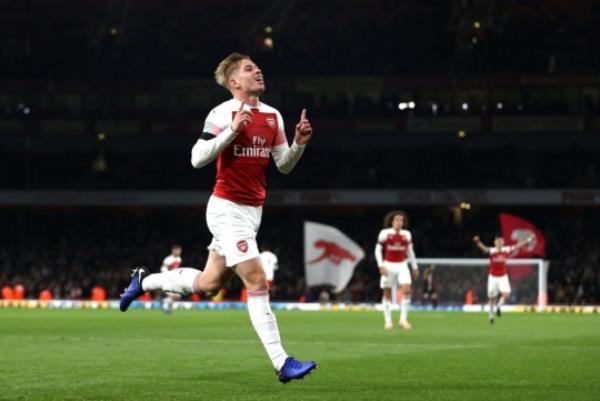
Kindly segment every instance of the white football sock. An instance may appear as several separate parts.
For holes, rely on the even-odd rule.
[[[288,356],[282,346],[277,323],[275,315],[272,312],[270,307],[268,289],[260,290],[248,291],[248,299],[247,304],[248,310],[252,324],[262,343],[268,355],[271,360],[276,371],[280,371],[285,361]]]
[[[497,308],[499,308],[503,305],[504,305],[505,302],[504,297],[500,297],[499,301],[497,303]]]
[[[391,308],[391,303],[389,299],[383,299],[382,302],[384,318],[385,322],[387,323],[392,321]]]
[[[404,296],[400,304],[400,321],[407,321],[407,317],[410,303],[410,297]]]
[[[173,301],[171,298],[172,297],[166,296],[168,297],[163,298],[162,303],[162,307],[163,311],[168,312],[172,311]]]
[[[142,284],[142,289],[145,291],[160,290],[186,295],[193,293],[193,285],[197,275],[201,273],[201,271],[193,268],[181,268],[168,271],[164,273],[160,273],[152,274],[143,279]]]
[[[488,315],[489,319],[493,319],[494,315],[493,315],[494,313],[495,305],[492,305],[491,302],[489,306]]]

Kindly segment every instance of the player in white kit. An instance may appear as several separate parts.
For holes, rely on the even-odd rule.
[[[490,260],[487,291],[489,304],[488,317],[490,323],[494,324],[494,311],[499,318],[501,315],[501,306],[509,300],[511,289],[508,274],[507,261],[517,253],[519,249],[532,242],[536,237],[532,236],[515,244],[510,246],[506,246],[503,236],[496,236],[494,243],[495,247],[489,247],[483,244],[479,236],[475,236],[473,240],[476,246],[483,252],[489,255]],[[500,293],[500,299],[497,298]]]
[[[179,244],[174,244],[171,248],[171,253],[165,257],[163,261],[160,269],[161,273],[165,273],[171,270],[175,269],[180,268],[182,261],[181,254],[182,256],[182,248]],[[181,300],[181,295],[176,293],[166,292],[163,297],[161,301],[161,305],[162,309],[166,314],[170,314],[172,312],[173,302]]]
[[[217,106],[207,116],[202,134],[191,151],[191,162],[194,168],[201,168],[216,159],[217,167],[216,182],[206,210],[207,225],[213,236],[206,265],[203,271],[191,268],[182,268],[163,273],[149,275],[144,267],[136,268],[129,286],[121,297],[120,307],[123,312],[144,291],[157,289],[184,294],[206,292],[215,293],[236,274],[241,278],[247,290],[248,296],[247,306],[252,324],[268,354],[281,382],[285,383],[295,379],[300,379],[317,367],[314,361],[302,362],[288,355],[282,345],[276,319],[270,307],[267,279],[259,255],[256,237],[261,220],[263,203],[266,197],[266,173],[270,158],[274,159],[277,169],[284,174],[290,173],[300,158],[313,133],[310,123],[306,117],[306,110],[301,110],[300,121],[296,124],[293,144],[289,146],[284,129],[283,119],[276,109],[261,102],[259,97],[265,89],[264,77],[261,70],[248,56],[234,53],[222,60],[214,73],[217,83],[229,90],[233,98]]]
[[[400,288],[402,295],[402,300],[400,304],[400,315],[399,326],[404,329],[412,329],[412,325],[407,320],[411,297],[411,275],[407,262],[410,261],[412,269],[412,275],[417,279],[419,272],[412,242],[411,232],[403,228],[407,226],[407,214],[402,211],[393,211],[384,216],[384,229],[380,231],[375,249],[375,256],[381,276],[380,285],[383,291],[382,305],[384,314],[385,328],[389,329],[393,328],[391,309],[392,295],[392,288]]]
[[[263,245],[262,250],[260,254],[261,263],[266,276],[268,288],[271,289],[273,284],[275,270],[279,269],[278,268],[278,259],[276,255]],[[240,295],[240,302],[247,302],[248,296],[246,288],[242,288]]]
[[[278,257],[272,252],[265,247],[264,246],[260,256],[261,262],[266,275],[267,281],[269,288],[271,288],[273,283],[275,271],[278,269]]]

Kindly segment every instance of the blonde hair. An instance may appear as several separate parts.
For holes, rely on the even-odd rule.
[[[247,55],[234,52],[221,61],[218,65],[214,73],[215,79],[217,83],[227,89],[229,89],[228,81],[231,75],[235,69],[239,67],[241,61],[245,59],[249,59],[251,58]]]

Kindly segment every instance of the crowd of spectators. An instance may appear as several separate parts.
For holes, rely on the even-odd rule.
[[[93,288],[98,285],[104,287],[109,298],[116,298],[128,281],[130,268],[142,264],[156,272],[174,242],[183,244],[183,265],[202,268],[205,261],[210,234],[205,226],[203,207],[190,209],[158,208],[135,209],[115,208],[33,208],[22,207],[0,210],[3,228],[0,234],[0,284],[23,285],[27,297],[37,298],[42,291],[49,290],[56,299],[89,299]],[[374,243],[387,209],[378,207],[308,208],[289,208],[273,207],[266,208],[258,242],[266,244],[279,256],[280,268],[276,273],[273,300],[297,301],[302,298],[313,302],[319,298],[319,289],[305,288],[304,281],[302,224],[305,219],[335,225],[355,240],[365,251],[366,257],[358,266],[347,290],[337,299],[358,302],[379,300],[378,273],[373,255]],[[540,227],[547,241],[546,257],[550,262],[548,294],[550,303],[571,304],[600,303],[600,253],[597,248],[600,216],[597,210],[574,208],[525,208],[512,211],[528,218]],[[484,257],[472,243],[473,234],[481,235],[485,242],[490,243],[499,230],[496,210],[489,209],[468,211],[460,222],[445,208],[408,208],[417,257]],[[461,302],[464,291],[471,289],[477,302],[485,299],[486,269],[448,271],[435,275],[442,302]],[[528,293],[518,295],[517,301],[535,302],[537,276],[529,275],[525,286]],[[236,278],[227,288],[226,298],[238,300],[241,283]],[[420,286],[418,282],[415,287],[417,301]]]
[[[0,74],[25,77],[81,77],[95,79],[110,77],[205,76],[214,69],[214,60],[206,55],[222,55],[235,48],[259,55],[266,67],[277,71],[277,75],[420,74],[462,74],[466,71],[477,74],[511,74],[515,72],[554,74],[590,73],[598,70],[600,60],[597,53],[589,50],[599,47],[598,11],[593,0],[580,0],[567,3],[540,0],[493,2],[484,7],[475,0],[402,2],[388,0],[308,1],[229,1],[225,7],[221,1],[189,1],[133,0],[126,2],[112,2],[53,0],[25,0],[0,4],[3,61]]]
[[[277,189],[516,189],[600,188],[599,160],[597,156],[599,145],[592,142],[569,143],[576,138],[567,138],[565,148],[558,149],[566,141],[556,140],[555,149],[535,148],[538,141],[535,135],[530,136],[529,143],[486,144],[471,135],[464,139],[440,134],[418,135],[413,140],[399,141],[390,134],[367,134],[339,135],[313,124],[317,128],[314,140],[301,160],[302,171],[283,176],[273,168],[268,177],[268,186]],[[140,138],[109,138],[105,143],[95,144],[93,139],[68,145],[60,153],[69,157],[58,157],[54,149],[63,147],[58,143],[42,138],[39,146],[30,144],[14,152],[5,152],[0,162],[0,187],[7,189],[120,190],[210,190],[214,182],[214,166],[196,170],[190,166],[190,150],[197,137],[150,139]],[[544,134],[546,145],[557,139]]]
[[[457,89],[450,80],[440,82],[435,89],[428,88],[418,81],[409,81],[401,83],[390,83],[383,81],[374,86],[369,95],[365,95],[363,86],[368,77],[346,82],[344,90],[328,89],[323,91],[303,88],[303,83],[291,80],[285,87],[278,86],[282,81],[271,81],[267,74],[267,90],[261,98],[266,103],[276,105],[284,116],[295,116],[299,109],[307,108],[313,118],[332,120],[355,118],[364,120],[375,119],[389,119],[402,120],[417,117],[433,118],[442,117],[478,118],[486,120],[499,116],[546,116],[550,115],[596,117],[600,114],[599,91],[568,82],[556,87],[549,84],[538,87],[527,86],[514,82],[503,84],[490,82]],[[155,91],[155,85],[162,85],[161,81],[115,84],[109,88],[91,88],[80,81],[44,81],[33,87],[27,84],[11,83],[11,90],[0,99],[0,120],[42,121],[47,120],[116,120],[157,122],[194,121],[203,119],[210,109],[230,97],[224,89],[220,88],[207,76],[197,82],[199,86],[210,88],[210,92],[195,86],[184,89]],[[82,86],[76,90],[63,89],[77,85]],[[29,130],[29,134],[40,134],[35,130]],[[414,86],[409,89],[402,86],[408,84]]]

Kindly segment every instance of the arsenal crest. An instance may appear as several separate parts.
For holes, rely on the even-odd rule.
[[[246,253],[248,249],[248,244],[246,240],[241,240],[236,243],[238,250],[243,253]]]
[[[275,119],[272,117],[268,117],[267,116],[266,121],[269,127],[274,128],[275,126]]]

